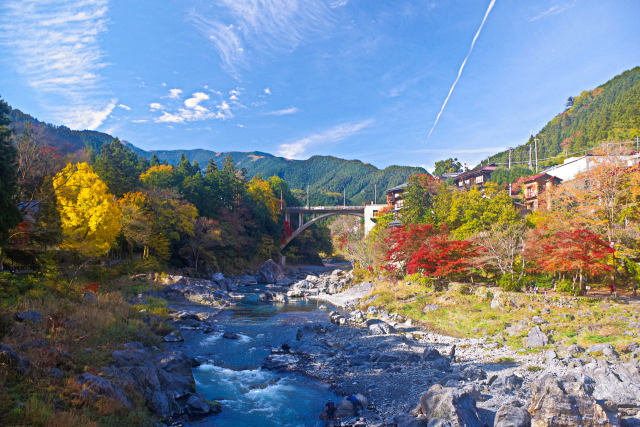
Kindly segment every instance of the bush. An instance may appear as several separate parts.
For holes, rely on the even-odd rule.
[[[558,282],[556,289],[559,292],[567,293],[569,294],[573,294],[574,290],[574,286],[572,282],[568,280],[565,279]]]
[[[498,281],[498,286],[506,291],[515,292],[520,292],[522,288],[522,282],[517,279],[512,279],[510,275],[503,275]]]
[[[429,291],[434,288],[434,281],[430,277],[426,277],[419,274],[418,272],[414,274],[408,275],[403,278],[403,281],[409,284],[414,284],[421,288]]]

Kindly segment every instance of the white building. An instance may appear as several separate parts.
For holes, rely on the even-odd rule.
[[[564,182],[572,180],[578,175],[588,171],[606,158],[605,156],[584,155],[586,156],[575,157],[571,157],[564,160],[563,164],[553,166],[540,172],[560,178]],[[640,162],[640,152],[632,155],[615,156],[620,162],[622,166],[632,167]]]
[[[383,204],[373,204],[369,205],[365,205],[364,210],[364,230],[365,236],[372,230],[375,225],[374,219],[378,212],[389,205]]]

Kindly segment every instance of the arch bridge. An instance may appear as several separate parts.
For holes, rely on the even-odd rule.
[[[336,215],[352,215],[364,218],[365,206],[315,206],[317,207],[284,207],[285,223],[291,224],[291,217],[297,215],[298,217],[298,226],[289,236],[285,236],[284,242],[281,246],[281,250],[285,248],[293,239],[312,225],[321,220]],[[305,215],[312,217],[305,223]]]

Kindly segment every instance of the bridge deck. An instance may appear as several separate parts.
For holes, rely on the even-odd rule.
[[[345,212],[364,212],[364,206],[316,206],[312,207],[285,207],[284,211],[288,213],[314,213],[318,214],[322,213]]]

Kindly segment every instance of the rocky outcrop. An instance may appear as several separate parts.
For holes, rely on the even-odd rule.
[[[453,427],[481,427],[485,424],[481,421],[476,405],[476,401],[470,392],[456,388],[446,387],[436,384],[431,387],[419,397],[419,405],[413,410],[413,415],[426,418],[429,422],[429,425],[440,422],[446,422]]]
[[[28,359],[20,356],[10,347],[6,345],[0,345],[0,367],[5,367],[11,370],[15,370],[17,372],[21,375],[25,375],[31,370],[32,366],[32,362]]]
[[[132,406],[131,402],[126,398],[121,388],[116,386],[113,382],[105,378],[88,373],[84,373],[75,378],[76,386],[80,389],[78,397],[83,401],[91,402],[98,398],[107,399],[111,401],[120,407],[126,407],[131,408]]]
[[[546,334],[541,330],[539,326],[534,326],[529,332],[525,341],[525,345],[529,347],[542,347],[548,344],[549,340]]]
[[[135,391],[144,398],[148,407],[162,418],[169,418],[184,415],[195,417],[203,416],[220,411],[220,406],[206,401],[201,395],[195,393],[195,381],[192,371],[192,360],[185,354],[181,352],[171,351],[166,352],[154,351],[137,342],[126,344],[119,350],[113,352],[114,364],[106,368],[101,373],[110,378],[112,383],[124,388]]]
[[[19,322],[29,322],[35,324],[42,322],[42,315],[36,310],[27,310],[22,312],[16,312],[14,315],[15,320]]]
[[[317,296],[321,294],[331,295],[342,292],[352,281],[353,277],[352,272],[347,272],[337,269],[329,274],[323,274],[319,276],[311,275],[307,275],[304,279],[294,283],[288,291],[287,296],[294,298],[302,298],[310,296]]]
[[[285,278],[285,274],[281,266],[269,258],[263,265],[259,267],[257,274],[258,283],[274,284],[280,280]]]
[[[570,374],[560,377],[548,374],[537,379],[531,384],[532,396],[528,410],[532,417],[531,425],[535,427],[568,426],[618,426],[615,408],[607,408],[593,397],[594,387],[594,380],[584,375]]]
[[[640,410],[640,361],[636,360],[623,363],[610,364],[606,361],[602,360],[596,360],[577,369],[577,371],[586,375],[594,380],[594,385],[593,396],[595,399],[612,402],[619,406],[630,408],[636,408]]]
[[[229,301],[231,300],[226,289],[228,285],[216,281],[201,279],[197,279],[180,276],[171,276],[173,283],[168,284],[163,290],[163,294],[166,298],[178,301],[188,301],[204,305],[216,307],[224,307],[230,305]]]
[[[521,403],[517,402],[508,403],[500,407],[496,414],[494,422],[494,427],[531,427],[531,417],[528,411],[519,404]]]

